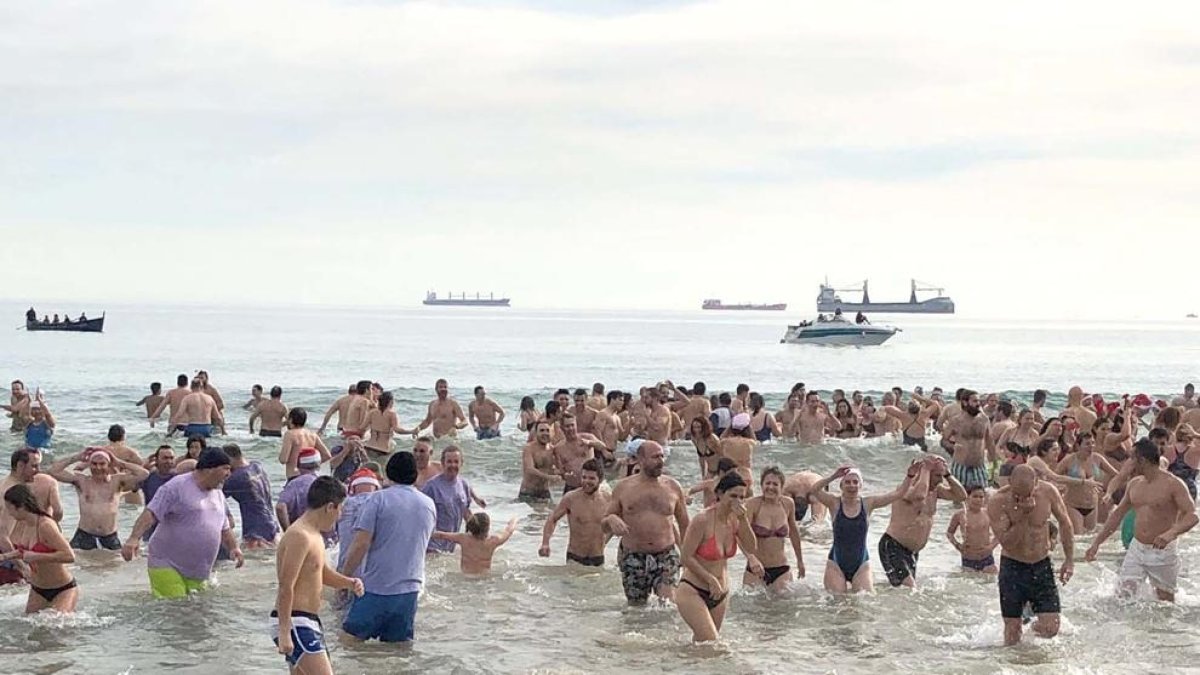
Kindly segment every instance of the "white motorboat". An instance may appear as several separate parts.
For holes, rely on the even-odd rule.
[[[799,344],[859,346],[870,346],[881,345],[901,330],[891,326],[873,325],[865,321],[853,322],[847,320],[839,314],[827,319],[823,316],[818,317],[818,321],[789,325],[780,343]]]

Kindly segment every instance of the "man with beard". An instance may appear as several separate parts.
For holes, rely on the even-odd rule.
[[[1193,501],[1184,482],[1160,467],[1160,449],[1148,438],[1135,443],[1134,468],[1137,477],[1130,481],[1120,504],[1110,515],[1104,527],[1085,554],[1085,560],[1094,561],[1100,546],[1120,527],[1126,513],[1132,509],[1136,513],[1134,537],[1130,544],[1120,571],[1122,594],[1132,595],[1147,576],[1159,600],[1174,602],[1181,564],[1178,554],[1178,537],[1196,526],[1198,521]]]
[[[677,481],[663,475],[665,452],[659,442],[643,441],[637,451],[637,459],[641,469],[639,473],[619,481],[614,489],[603,524],[613,535],[621,537],[618,559],[625,594],[630,604],[644,604],[652,592],[666,600],[673,600],[681,563],[676,544],[689,522],[684,493]]]
[[[990,422],[981,411],[978,393],[965,389],[961,413],[951,418],[946,425],[942,442],[944,447],[948,442],[953,449],[952,460],[950,466],[951,472],[963,486],[968,488],[974,485],[989,485],[987,462],[999,459],[990,432]]]
[[[582,464],[579,471],[580,489],[574,490],[565,495],[548,518],[544,527],[539,556],[548,557],[551,551],[550,542],[559,521],[566,515],[569,526],[569,539],[566,554],[567,561],[586,566],[600,567],[604,565],[604,549],[609,537],[605,535],[602,523],[607,513],[610,497],[601,487],[603,474],[599,463],[591,459]]]
[[[1019,465],[1014,468],[1009,484],[995,492],[989,500],[988,513],[993,532],[1002,547],[998,581],[1006,647],[1017,644],[1021,640],[1024,610],[1027,604],[1037,616],[1031,627],[1038,636],[1048,638],[1056,636],[1060,626],[1060,600],[1050,556],[1049,518],[1052,514],[1057,522],[1065,557],[1059,573],[1060,581],[1065,585],[1074,573],[1074,531],[1062,497],[1054,485],[1039,480],[1034,469],[1027,465]]]
[[[536,423],[534,439],[524,446],[522,454],[523,475],[517,498],[522,501],[549,501],[551,497],[548,484],[560,478],[556,470],[554,450],[550,444],[551,432],[549,423],[543,420]]]
[[[814,444],[822,442],[827,431],[836,433],[843,427],[842,423],[829,413],[818,392],[811,391],[806,393],[804,408],[797,413],[793,419],[792,426],[787,435],[797,437],[802,444]]]
[[[966,489],[949,473],[944,458],[928,455],[909,466],[908,473],[914,479],[900,499],[892,504],[888,528],[879,543],[880,562],[892,587],[903,585],[911,588],[915,587],[916,567],[920,551],[928,544],[938,499],[961,503],[967,499]]]
[[[119,550],[122,546],[116,529],[120,496],[124,492],[136,490],[138,485],[149,476],[149,472],[138,464],[121,461],[102,449],[90,448],[84,451],[56,462],[50,468],[48,473],[57,480],[75,487],[79,496],[79,521],[77,529],[70,543],[74,550],[93,550],[102,547],[108,550]],[[89,474],[78,473],[67,467],[85,461],[91,470]]]
[[[430,402],[426,417],[413,432],[413,438],[418,437],[425,428],[432,427],[432,433],[435,439],[448,435],[454,436],[458,430],[465,429],[468,425],[467,418],[458,402],[448,396],[448,382],[444,379],[438,379],[435,384],[436,399]]]
[[[563,495],[580,486],[580,468],[584,462],[596,458],[598,453],[604,459],[610,458],[603,443],[593,435],[578,432],[576,418],[570,414],[566,414],[561,421],[564,438],[552,447],[555,462],[564,480]]]

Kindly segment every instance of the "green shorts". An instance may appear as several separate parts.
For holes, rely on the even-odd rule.
[[[176,569],[169,568],[147,568],[152,592],[155,598],[165,598],[169,599],[186,598],[190,593],[202,591],[207,587],[207,581],[187,578],[182,576]]]

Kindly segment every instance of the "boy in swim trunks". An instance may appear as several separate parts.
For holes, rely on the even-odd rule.
[[[327,562],[322,532],[334,529],[347,493],[336,479],[324,475],[315,480],[306,495],[307,509],[281,537],[276,555],[278,588],[276,607],[271,613],[272,637],[292,673],[332,673],[324,640],[323,629],[318,613],[322,599],[322,587],[351,590],[360,598],[364,591],[362,580],[339,575]]]
[[[998,571],[993,552],[1000,542],[992,536],[990,517],[984,508],[987,503],[986,489],[980,485],[975,485],[968,488],[968,498],[965,509],[957,511],[952,518],[946,533],[948,540],[961,553],[961,564],[963,568],[995,575]],[[963,534],[963,541],[959,541],[955,535],[961,527]]]

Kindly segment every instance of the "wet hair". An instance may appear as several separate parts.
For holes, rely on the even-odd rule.
[[[242,457],[243,455],[242,451],[239,445],[235,443],[229,443],[222,446],[222,448],[226,454],[232,459],[237,459]]]
[[[749,406],[752,414],[757,414],[765,405],[763,397],[758,392],[751,392],[749,396]]]
[[[955,400],[961,403],[964,399],[964,392],[969,391],[965,388],[958,388],[955,392]]]
[[[597,382],[592,385],[592,394],[603,395],[605,392],[605,387],[603,383]]]
[[[150,385],[150,389],[153,395],[158,395],[161,391],[162,386],[160,382],[152,382]]]
[[[737,468],[737,463],[733,460],[727,457],[722,457],[718,460],[717,469],[717,473],[727,473],[733,471]]]
[[[1042,457],[1052,449],[1058,442],[1056,439],[1048,438],[1039,442],[1036,448],[1036,452],[1037,456]]]
[[[342,483],[332,476],[319,476],[310,486],[306,496],[306,505],[309,510],[319,509],[329,504],[338,505],[346,499],[346,490]]]
[[[840,418],[844,409],[846,416],[853,416],[853,409],[849,401],[844,398],[840,398],[836,403],[834,412],[835,416]]]
[[[907,412],[910,414],[915,416],[920,414],[921,408],[920,404],[915,401],[910,401],[907,405]]]
[[[561,407],[559,403],[555,400],[551,399],[544,405],[544,413],[547,418],[555,416],[559,414]]]
[[[110,442],[119,442],[124,440],[126,436],[126,432],[123,426],[118,424],[114,424],[109,427],[107,437]]]
[[[181,374],[177,376],[177,387],[181,387],[188,386],[189,382],[189,377],[185,374]]]
[[[473,388],[473,393],[478,394],[485,391],[483,386],[482,385],[478,385]]]
[[[371,381],[367,380],[361,380],[356,383],[355,388],[355,392],[359,395],[365,395],[370,391]]]
[[[795,394],[801,391],[806,389],[805,383],[801,382],[796,382],[792,387],[789,394]]]
[[[1048,397],[1048,391],[1043,389],[1039,389],[1034,391],[1033,398],[1033,403],[1038,404],[1044,404]]]
[[[356,385],[355,383],[351,383],[348,387],[347,390],[347,394],[355,394],[357,390]]]
[[[553,398],[557,398],[562,395],[570,396],[571,395],[569,390],[565,388],[558,388],[554,394]]]
[[[23,484],[19,484],[13,486],[6,490],[3,497],[5,502],[33,514],[44,517],[51,517],[50,514],[43,510],[38,503],[36,498],[31,489],[27,486]]]
[[[701,425],[701,435],[707,438],[709,436],[713,434],[713,428],[710,420],[707,417],[701,416],[693,419],[689,426],[688,432],[691,432],[691,426],[698,423]]]
[[[288,415],[289,423],[296,427],[303,427],[307,421],[307,413],[305,409],[300,407],[296,407],[289,410]]]
[[[189,448],[194,444],[198,444],[201,450],[207,449],[207,442],[203,436],[196,435],[188,436],[185,446]]]
[[[602,476],[603,474],[600,464],[594,459],[588,459],[580,466],[580,471],[586,471],[594,473],[598,476]]]
[[[1161,454],[1156,444],[1147,437],[1138,441],[1134,445],[1134,456],[1154,465],[1158,465]]]
[[[1181,409],[1177,407],[1167,407],[1159,414],[1157,422],[1164,428],[1171,432],[1177,429],[1181,422],[1182,418]]]
[[[270,393],[270,398],[281,398],[282,394],[282,388],[277,385],[271,388]]]
[[[443,378],[439,378],[439,379],[435,381],[435,387],[439,386],[440,385],[444,385],[448,386],[448,382],[447,380]]]
[[[441,451],[441,461],[444,462],[446,458],[449,453],[456,452],[462,455],[462,450],[458,446],[454,445],[448,445]]]
[[[1011,401],[1003,400],[998,403],[997,410],[1006,418],[1012,418],[1014,411],[1014,407]]]
[[[816,390],[806,391],[805,399],[806,403],[809,398],[815,397],[819,400],[821,395]]]
[[[721,406],[726,407],[730,406],[732,403],[732,396],[727,392],[723,392],[719,395],[718,400]]]
[[[16,470],[19,464],[30,462],[31,455],[36,454],[40,454],[40,449],[24,447],[13,451],[11,455],[11,469]]]
[[[760,478],[760,484],[764,483],[768,476],[775,476],[779,479],[781,486],[786,482],[786,478],[783,472],[776,466],[769,466],[762,471]]]
[[[522,411],[530,410],[531,411],[536,409],[536,405],[534,399],[530,396],[523,396],[521,400],[518,408]]]
[[[978,392],[968,389],[964,389],[962,395],[961,402],[964,406],[969,400],[972,396],[979,396]]]
[[[743,383],[736,386],[736,393],[740,395],[741,394],[750,392],[749,386]]]
[[[574,396],[577,397],[581,396],[586,397],[588,392],[582,388],[577,388],[574,392]]]
[[[203,388],[203,384],[199,376],[192,378],[190,385],[190,389],[199,391]]]
[[[378,409],[381,411],[385,411],[394,404],[394,395],[389,391],[385,391],[378,397]]]
[[[478,539],[483,539],[487,537],[490,527],[490,518],[487,513],[481,511],[473,514],[467,520],[465,524],[465,531]]]
[[[418,471],[414,455],[407,451],[397,451],[390,458],[386,467],[386,476],[390,482],[402,485],[413,485],[417,481]]]
[[[633,394],[630,392],[623,392],[622,395],[623,401],[623,405],[626,410],[631,406]]]
[[[965,488],[968,495],[974,494],[976,492],[982,492],[986,494],[986,490],[985,486],[979,483],[973,483],[969,486]]]
[[[747,486],[745,482],[739,473],[735,471],[730,471],[723,476],[717,483],[714,488],[714,492],[719,495],[723,494],[734,488]]]
[[[702,396],[706,395],[707,389],[705,383],[701,381],[697,381],[694,385],[692,391],[692,395],[698,396]]]
[[[1149,440],[1163,439],[1169,441],[1171,435],[1169,431],[1163,428],[1156,428],[1151,430],[1148,436]]]
[[[615,400],[623,397],[623,393],[618,390],[612,390],[607,393],[606,400],[609,405]]]

